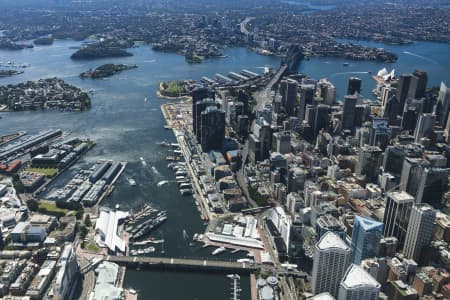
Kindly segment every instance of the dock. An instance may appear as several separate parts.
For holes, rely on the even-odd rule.
[[[105,191],[100,197],[95,206],[97,207],[97,211],[98,209],[98,208],[104,199],[108,197],[112,192],[113,191],[115,186],[114,185],[119,178],[122,174],[126,167],[128,163],[126,162],[121,162],[121,168],[118,172]]]

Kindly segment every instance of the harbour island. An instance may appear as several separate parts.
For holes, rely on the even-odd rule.
[[[131,52],[115,47],[110,47],[96,46],[90,45],[76,51],[76,52],[71,55],[71,59],[78,60],[83,60],[103,58],[118,57],[123,57],[132,56]]]
[[[85,78],[99,79],[109,77],[114,75],[125,70],[128,70],[133,69],[138,67],[137,65],[117,64],[104,64],[94,69],[90,69],[80,74],[80,77],[84,79]]]

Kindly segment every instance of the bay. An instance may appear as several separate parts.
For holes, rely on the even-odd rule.
[[[155,52],[146,46],[130,49],[134,56],[125,58],[103,59],[91,61],[72,61],[70,56],[81,43],[75,41],[56,41],[52,46],[40,46],[20,51],[0,51],[0,61],[30,65],[23,74],[0,79],[0,85],[10,84],[50,77],[59,77],[86,90],[94,90],[91,110],[81,113],[52,111],[0,113],[0,135],[17,130],[24,130],[31,134],[50,128],[60,128],[73,136],[88,137],[96,141],[97,145],[83,160],[55,182],[52,189],[62,185],[78,167],[86,166],[100,159],[128,161],[128,166],[111,197],[105,200],[104,205],[112,207],[118,204],[124,209],[136,208],[145,202],[168,211],[169,219],[154,235],[165,238],[164,250],[167,257],[184,257],[211,258],[210,254],[213,249],[189,246],[189,242],[182,239],[183,228],[191,236],[197,232],[203,232],[205,225],[200,219],[192,197],[181,197],[173,182],[175,176],[167,168],[164,148],[155,144],[160,141],[176,142],[172,132],[163,129],[164,121],[159,107],[166,101],[156,98],[155,92],[159,82],[163,80],[190,79],[198,80],[203,76],[213,77],[217,73],[237,72],[244,68],[261,73],[264,66],[279,67],[279,58],[258,55],[242,48],[224,49],[225,58],[207,60],[201,64],[187,64],[183,57],[176,54]],[[429,75],[429,86],[439,84],[441,80],[450,83],[450,46],[445,44],[421,42],[403,46],[395,46],[363,41],[353,41],[368,46],[382,47],[397,54],[400,58],[393,64],[365,61],[349,61],[342,59],[323,57],[302,61],[298,70],[316,79],[327,77],[336,85],[338,100],[346,93],[348,76],[357,76],[363,79],[363,95],[372,99],[371,90],[376,86],[371,77],[381,68],[395,68],[398,72],[412,72],[416,69],[427,70]],[[128,270],[124,285],[138,290],[141,299],[175,299],[186,295],[185,299],[228,299],[229,281],[224,274],[210,274],[175,272],[159,272]],[[87,69],[96,67],[104,63],[120,63],[137,64],[139,68],[126,71],[104,80],[80,79],[78,75]],[[242,277],[241,282],[243,290],[241,299],[250,299],[249,277]],[[130,187],[126,181],[125,177],[132,177],[137,180],[138,187]],[[236,259],[244,254],[218,256],[221,259]],[[162,188],[155,185],[161,180],[172,181]],[[146,166],[141,163],[140,156],[146,161]],[[161,255],[159,248],[154,255]],[[349,62],[349,66],[344,66],[343,62]]]

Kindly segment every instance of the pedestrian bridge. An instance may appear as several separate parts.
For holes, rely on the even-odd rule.
[[[159,269],[168,270],[172,269],[190,271],[202,271],[202,270],[214,272],[222,272],[226,273],[230,272],[239,273],[250,273],[258,269],[257,265],[250,263],[242,263],[230,261],[208,260],[184,258],[149,257],[135,256],[117,256],[107,255],[104,260],[112,262],[132,268],[151,269]]]

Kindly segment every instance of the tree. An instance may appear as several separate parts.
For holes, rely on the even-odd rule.
[[[77,220],[81,220],[83,215],[83,210],[79,210],[75,213],[77,214],[75,215]]]
[[[23,183],[22,183],[18,174],[14,174],[12,178],[12,182],[15,190],[16,190],[17,193],[24,193],[25,191],[25,189]]]
[[[85,239],[88,233],[88,231],[86,227],[86,225],[85,227],[84,225],[80,227],[80,237],[83,241]]]
[[[34,199],[31,199],[26,202],[26,203],[29,210],[34,212],[38,210],[39,206],[39,202],[38,201]]]
[[[85,219],[84,223],[86,227],[91,227],[92,225],[92,223],[90,219],[90,215],[88,213],[85,218]]]

